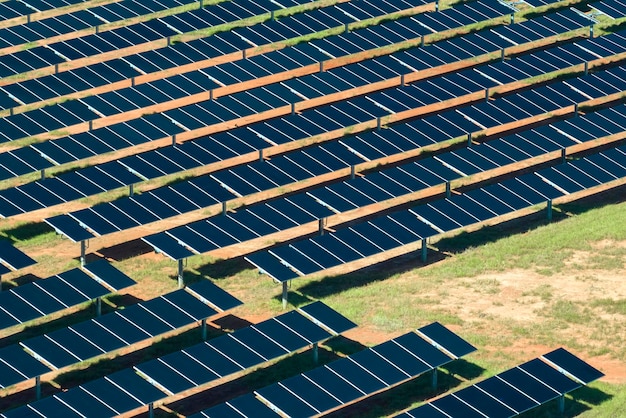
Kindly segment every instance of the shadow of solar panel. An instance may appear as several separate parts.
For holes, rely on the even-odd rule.
[[[573,376],[577,379],[585,384],[587,384],[604,376],[604,374],[587,363],[572,354],[568,351],[562,348],[560,348],[542,356],[544,359]]]

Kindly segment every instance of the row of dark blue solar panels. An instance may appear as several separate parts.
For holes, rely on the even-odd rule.
[[[10,411],[3,412],[0,416],[5,418],[29,416],[33,414],[44,417],[61,416],[69,418],[87,416],[94,418],[115,416],[145,406],[178,392],[210,383],[257,366],[326,340],[355,327],[353,323],[319,301],[262,322],[135,366],[131,369],[126,369]]]
[[[236,212],[195,222],[144,238],[150,244],[168,254],[181,253],[185,256],[192,255],[180,246],[192,249],[195,253],[202,253],[315,221],[326,217],[442,185],[449,181],[522,161],[600,137],[623,132],[626,126],[623,107],[600,112],[490,141],[484,145],[446,153],[389,169],[374,172],[346,181],[312,189],[306,192],[276,199],[264,204],[252,205]],[[120,215],[104,212],[100,215],[114,222]],[[87,211],[71,214],[77,219],[85,221],[82,216]],[[168,242],[181,249],[173,250],[163,245]],[[134,212],[125,212],[130,216]]]
[[[193,415],[189,418],[218,417],[224,418],[237,417],[290,417],[294,418],[320,416],[391,388],[434,370],[475,351],[475,347],[437,322],[435,322],[375,346],[255,391],[254,394],[248,394]]]
[[[103,260],[85,265],[85,271],[77,268],[53,276],[46,279],[38,280],[0,293],[0,330],[39,319],[56,312],[90,301],[135,284],[133,280]]]
[[[600,0],[602,1],[594,2],[590,3],[589,6],[601,12],[614,19],[622,18],[626,16],[626,3],[622,0]]]
[[[199,61],[250,48],[250,43],[244,41],[235,28],[233,32],[225,32],[190,42],[176,43],[167,47],[143,52],[138,54],[61,73],[14,84],[4,87],[7,94],[2,103],[3,108],[12,107],[17,103],[24,104],[56,97],[86,89],[104,85],[143,74]],[[286,17],[254,26],[254,31],[273,34],[276,41],[280,39],[275,32],[281,32],[280,27],[289,29],[298,36],[324,30],[338,25],[338,21],[327,12],[336,8],[330,7],[324,9]],[[209,82],[207,75],[202,73],[200,78],[195,73],[188,76],[171,78],[170,83],[177,84],[182,81],[192,85],[199,82],[201,86]],[[256,68],[259,74],[265,73],[262,69]],[[210,83],[204,90],[215,83]]]
[[[0,240],[0,277],[4,274],[24,268],[35,264],[37,262],[15,247],[8,241],[3,239],[4,240]]]
[[[18,344],[0,348],[0,388],[5,388],[28,380],[40,375],[100,356],[145,340],[152,339],[169,332],[209,318],[238,306],[242,303],[207,279],[147,301],[128,306],[123,309],[22,341]],[[76,269],[58,276],[65,280],[72,276],[71,286],[93,298],[100,297],[102,292],[94,287],[93,282],[86,277],[79,277],[80,270]],[[113,277],[106,279],[119,287],[125,287],[131,280],[112,267],[97,263],[87,264],[88,271],[113,272]],[[71,289],[56,288],[53,295],[68,300],[72,293]],[[23,310],[12,303],[3,308],[14,314],[20,314]],[[30,303],[37,304],[37,307],[45,307],[46,300],[28,299]],[[49,278],[41,283],[44,289],[50,289]]]
[[[276,54],[278,58],[275,63],[262,56],[238,66],[237,64],[220,66],[193,72],[119,91],[53,106],[8,118],[4,136],[9,141],[108,115],[139,108],[156,103],[207,91],[213,88],[252,79],[256,77],[284,71],[296,65],[302,65],[302,59],[307,59],[309,64],[330,58],[323,53],[329,44],[317,40],[305,48],[304,56],[294,62],[282,54]],[[81,84],[60,81],[48,83],[47,77],[42,80],[34,80],[3,87],[7,94],[7,98],[13,98],[21,103],[28,103],[33,101],[70,93],[76,89],[80,89]],[[424,29],[409,17],[404,23],[405,32],[391,39],[383,38],[374,39],[374,43],[365,41],[360,33],[369,33],[369,30],[363,30],[339,44],[349,49],[351,45],[364,44],[356,49],[342,51],[343,55],[418,37]],[[281,25],[283,21],[296,19],[305,20],[310,29],[305,29],[297,34],[306,34],[336,26],[338,22],[327,13],[334,8],[326,8],[304,14],[279,20]],[[252,28],[235,29],[219,36],[228,36],[239,39],[232,44],[236,51],[250,46],[242,38],[249,39],[249,34],[239,32],[247,30],[258,30],[273,23],[266,23]],[[159,63],[156,59],[146,60],[139,54],[139,62],[129,58],[114,62],[125,62],[119,72],[133,68],[138,71],[149,72],[154,68],[146,68],[146,62]],[[274,30],[268,30],[271,36],[264,43],[278,42],[294,35],[281,36]],[[503,7],[497,10],[487,9],[486,13],[491,13],[491,18],[503,14]],[[466,16],[466,23],[472,23],[478,20]],[[66,78],[71,75],[63,73],[52,77]],[[48,92],[40,92],[42,84]],[[407,24],[415,30],[406,29]],[[449,12],[441,12],[442,17]],[[316,25],[311,22],[321,22]]]
[[[80,37],[26,50],[5,56],[0,69],[0,78],[45,67],[71,60],[99,54],[196,30],[205,29],[251,17],[266,14],[271,11],[280,9],[274,2],[267,0],[261,2],[248,0],[222,2],[199,9],[134,24],[95,34]],[[260,26],[260,32],[247,28],[240,28],[234,33],[220,35],[226,41],[209,47],[214,42],[206,40],[190,44],[203,52],[205,45],[209,51],[216,52],[219,44],[232,49],[231,39],[235,39],[235,44],[244,45],[248,48],[273,42],[307,33],[311,30],[294,25],[293,29],[280,20]],[[355,7],[347,6],[323,8],[327,11],[315,14],[327,25],[338,26],[358,20],[347,11],[354,11]],[[398,10],[397,6],[388,6],[378,13],[384,14]],[[415,5],[423,4],[423,0],[412,0]],[[10,45],[13,39],[5,41]],[[370,3],[364,2],[364,8]],[[298,3],[306,3],[302,0]]]
[[[54,9],[82,2],[83,0],[24,0],[22,1],[10,1],[0,2],[0,19],[6,20],[22,16],[26,16],[33,13]]]
[[[192,11],[184,12],[177,16],[169,16],[138,23],[103,32],[57,42],[49,45],[39,46],[4,56],[0,68],[0,77],[4,77],[46,67],[79,58],[95,55],[165,38],[182,33],[176,26],[181,20],[181,16],[187,16],[195,21],[199,28],[204,29],[258,15],[278,7],[269,0],[264,0],[260,3],[271,7],[267,9],[250,0],[238,0],[237,2],[229,1],[223,2]],[[8,45],[13,45],[14,39],[8,39],[4,42]],[[238,3],[245,3],[241,8]]]
[[[282,282],[318,272],[392,249],[482,222],[561,197],[626,177],[626,147],[622,146],[510,179],[498,182],[426,204],[415,206],[409,209],[382,216],[316,237],[298,241],[250,255],[246,259],[276,280]]]
[[[444,41],[426,49],[419,48],[304,77],[238,94],[222,97],[216,101],[204,103],[224,113],[222,120],[237,116],[227,112],[233,103],[248,114],[253,111],[240,103],[257,103],[260,110],[267,109],[268,102],[274,106],[285,105],[284,97],[299,100],[337,91],[338,88],[351,88],[352,86],[396,76],[411,69],[416,70],[433,67],[471,57],[509,45],[507,41],[489,32],[467,35],[461,39]],[[200,111],[197,105],[179,109],[80,134],[45,142],[3,153],[0,157],[0,167],[4,168],[2,178],[25,174],[50,167],[52,162],[62,164],[139,144],[149,140],[161,139],[181,132],[182,128],[171,121],[194,128],[202,127],[207,121],[199,116],[192,117],[192,113]],[[292,129],[269,131],[261,129],[254,138],[248,133],[241,138],[245,148],[238,150],[229,150],[220,145],[207,148],[214,156],[209,158],[225,159],[239,154],[285,142],[290,137],[280,132],[291,132]],[[599,52],[584,55],[588,60],[622,51],[619,46],[624,38],[620,35],[595,39],[593,48]],[[571,62],[568,51],[559,51],[559,58],[546,57],[558,66],[564,65],[563,57]],[[493,76],[486,74],[488,84],[495,84],[512,80],[500,74],[496,77],[504,81],[492,82]],[[143,178],[153,178],[157,173],[134,169],[136,173]],[[528,74],[537,74],[537,70],[525,65],[525,72],[516,71],[517,75]],[[380,105],[373,113],[381,115],[388,113],[385,106]],[[120,171],[120,163],[108,164],[108,171]],[[175,163],[190,159],[170,155]],[[136,182],[135,176],[126,174],[127,181]],[[549,62],[543,66],[544,71],[553,68]],[[195,142],[214,142],[214,137]],[[252,102],[251,94],[258,95],[258,99]],[[487,37],[498,43],[487,43]],[[289,139],[294,140],[300,138],[301,134]],[[583,51],[574,51],[579,57]],[[364,107],[368,101],[360,100]],[[476,45],[493,45],[482,48]],[[233,70],[228,65],[223,70]],[[392,106],[398,107],[398,103],[391,103]],[[524,31],[524,26],[520,26],[519,30]],[[224,142],[232,144],[232,139]],[[8,123],[12,118],[5,118]],[[205,164],[211,161],[201,161]]]
[[[483,381],[440,398],[396,416],[398,418],[470,418],[474,417],[507,418],[514,417],[567,394],[604,376],[604,374],[563,348],[559,348],[544,355],[491,377]]]
[[[160,1],[156,0],[146,1],[123,1],[76,11],[45,19],[34,21],[28,23],[0,29],[0,48],[4,48],[42,40],[60,35],[98,26],[103,24],[131,18],[168,9],[188,3],[192,3],[192,0],[185,2],[177,0]]]
[[[365,162],[378,159],[461,136],[472,132],[560,109],[581,101],[621,91],[620,87],[624,84],[623,69],[618,68],[525,92],[451,111],[404,124],[393,125],[388,129],[360,134],[279,156],[275,156],[268,160],[237,167],[133,196],[72,213],[72,217],[96,233],[100,235],[155,221],[257,192],[277,187]],[[23,196],[22,191],[28,190],[27,185],[14,189],[6,189],[3,195],[7,203],[14,196]],[[302,121],[307,122],[308,111],[294,116],[294,126],[304,126]],[[46,220],[71,237],[72,233],[56,223],[66,215]],[[63,180],[63,176],[30,184],[37,185],[46,185]],[[144,164],[154,164],[163,166],[159,161],[148,158],[143,160]],[[401,88],[387,92],[393,98],[393,93],[402,92]],[[329,119],[338,115],[330,113]],[[60,195],[60,190],[54,193]]]

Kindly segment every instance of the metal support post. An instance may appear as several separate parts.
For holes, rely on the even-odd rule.
[[[487,88],[485,90],[485,100],[488,101],[489,99],[490,94],[490,90],[491,89]]]
[[[295,115],[295,103],[291,103],[291,115]]]
[[[446,185],[445,183],[446,189],[446,198],[450,198],[451,196],[451,185],[450,181],[446,181]]]
[[[438,369],[434,368],[432,372],[432,381],[431,379],[432,390],[435,391],[437,390],[438,380]]]
[[[44,180],[46,176],[45,171],[45,169],[41,169],[40,174],[40,179],[43,180]]]
[[[31,22],[31,14],[28,14],[27,17],[27,23],[30,24]]]
[[[0,293],[2,290],[2,279],[0,275]]]
[[[467,136],[467,145],[469,148],[472,144],[472,133],[468,133]]]
[[[585,76],[588,75],[589,65],[588,61],[585,61],[584,64],[584,74]]]
[[[284,311],[287,307],[288,299],[288,295],[287,282],[285,281],[286,282],[282,282],[282,307]]]
[[[245,61],[247,58],[247,51],[248,50],[244,49],[242,51],[242,57]]]
[[[435,5],[435,12],[438,12],[439,10],[439,0],[436,0]]]
[[[9,109],[9,112],[10,116],[14,116],[14,109],[13,107]]]
[[[228,202],[224,201],[222,203],[222,214],[224,217],[227,213],[227,203]]]
[[[381,130],[381,117],[379,117],[381,116],[377,117],[377,125],[376,130],[379,131]]]
[[[592,40],[594,37],[594,28],[593,24],[591,25],[590,26],[589,36]]]
[[[132,184],[129,184],[129,196],[133,196],[134,194],[134,184],[130,183]]]
[[[574,105],[574,116],[578,116],[578,109],[579,105],[580,104],[576,103]]]
[[[427,259],[428,252],[427,245],[427,240],[426,238],[422,238],[421,243],[421,259],[423,263],[426,263]]]
[[[561,395],[558,399],[558,410],[559,414],[563,414],[565,409],[565,399],[564,395]]]
[[[561,148],[561,155],[562,163],[566,163],[566,148],[562,147],[564,148]]]
[[[275,12],[273,9],[270,13],[270,17],[273,22],[275,19]]]
[[[95,33],[98,34],[99,34],[99,25],[96,25],[95,28]]]
[[[548,199],[547,202],[547,219],[548,221],[552,221],[553,213],[553,206],[552,199]]]
[[[318,219],[318,231],[320,236],[323,235],[324,235],[324,226],[325,218],[322,218]]]
[[[319,64],[320,68],[319,71],[322,72],[324,72],[324,62],[322,61],[321,60]]]
[[[210,89],[209,92],[209,100],[213,100],[214,99],[213,90],[214,89]]]
[[[420,47],[424,47],[424,35],[421,35],[420,40]]]
[[[151,401],[148,406],[148,414],[149,418],[154,418],[154,405]]]
[[[183,259],[179,259],[178,262],[178,288],[180,289],[184,287],[183,267]]]
[[[171,44],[171,37],[169,36],[166,38],[167,42],[167,46],[168,48]]]
[[[349,33],[349,24],[347,23],[345,23],[344,28],[344,33]]]
[[[203,319],[201,323],[202,329],[202,340],[205,341],[207,340],[207,320],[205,319]]]
[[[400,79],[400,85],[401,87],[405,87],[406,83],[405,85],[405,74],[401,74]]]
[[[200,0],[200,9],[202,9],[204,7],[203,0]]]
[[[317,342],[315,344],[314,342],[312,349],[313,355],[313,359],[315,364],[318,364],[319,360],[319,346]]]
[[[505,48],[501,48],[501,61],[505,61]]]
[[[55,74],[58,74],[59,66],[59,65],[57,62],[54,67],[55,71]]]
[[[263,149],[259,149],[259,162],[263,162],[264,160]]]
[[[173,134],[172,137],[172,146],[175,146],[176,144],[176,134]]]
[[[86,241],[84,240],[82,240],[80,244],[81,246],[81,250],[80,261],[81,267],[84,267],[86,263],[85,262],[86,245]]]
[[[99,317],[102,315],[102,301],[101,297],[97,297],[96,300],[96,316]]]
[[[515,15],[516,14],[512,13],[510,15],[510,24],[514,24],[515,22]]]
[[[131,87],[135,87],[135,77],[131,77]]]
[[[356,170],[355,165],[351,165],[351,168],[350,179],[354,179],[356,174]]]
[[[41,399],[41,378],[40,376],[36,376],[35,381],[35,386],[36,398],[37,400]]]
[[[88,125],[88,131],[92,131],[93,127],[93,120],[89,120]]]

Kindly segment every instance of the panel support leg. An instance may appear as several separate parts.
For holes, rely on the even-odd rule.
[[[41,399],[41,378],[40,376],[36,376],[35,381],[35,386],[36,398],[37,400]]]
[[[589,65],[588,61],[585,61],[584,66],[584,74],[585,76],[588,75]]]
[[[446,184],[446,198],[450,198],[451,196],[451,186],[450,181],[447,181]]]
[[[318,231],[320,236],[324,235],[324,224],[325,218],[321,218],[319,219],[318,220]]]
[[[42,181],[46,179],[45,178],[46,174],[45,169],[41,169],[40,173],[40,177]]]
[[[203,319],[201,323],[202,325],[202,337],[203,341],[206,341],[207,339],[207,320],[205,319]]]
[[[472,133],[468,133],[467,136],[467,145],[469,148],[472,144]]]
[[[154,405],[151,401],[148,406],[148,414],[149,418],[154,418]]]
[[[287,308],[288,298],[288,294],[287,281],[283,282],[282,283],[282,306],[283,310]]]
[[[178,262],[178,287],[179,289],[184,287],[183,268],[183,259],[179,259]]]
[[[133,196],[134,194],[134,184],[130,183],[132,184],[129,184],[129,196]]]
[[[101,297],[97,297],[99,298],[96,298],[96,316],[99,317],[102,315],[102,301]]]
[[[2,279],[0,275],[0,293],[2,290]]]
[[[553,213],[553,206],[552,199],[549,199],[547,202],[547,219],[548,221],[552,221]]]
[[[85,239],[80,242],[81,247],[81,251],[80,260],[81,267],[84,267],[85,265],[86,244],[86,243]]]
[[[432,372],[432,378],[431,382],[432,390],[435,391],[437,390],[438,382],[438,369],[434,368]]]
[[[565,409],[565,399],[564,395],[563,395],[558,398],[558,410],[559,414],[563,414]]]
[[[428,251],[427,246],[427,242],[426,238],[423,238],[421,241],[421,259],[423,263],[426,263],[427,259]]]
[[[351,165],[350,179],[355,179],[356,171],[355,165]]]
[[[315,364],[318,364],[319,358],[319,346],[317,342],[315,344],[314,342],[312,349],[313,355],[313,359]]]
[[[225,216],[227,213],[227,203],[228,202],[224,201],[222,203],[222,216]]]

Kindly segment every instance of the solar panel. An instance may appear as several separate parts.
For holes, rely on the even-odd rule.
[[[218,416],[221,411],[233,412],[237,411],[244,416],[255,416],[273,411],[285,416],[314,416],[323,415],[385,389],[398,385],[419,375],[454,360],[412,331],[397,338],[315,369],[270,385],[255,392],[256,398],[264,403],[260,403],[249,394],[206,410],[193,416],[193,418]],[[418,356],[434,358],[431,354],[425,354],[421,351],[430,352],[432,349],[440,354],[440,361],[427,366]],[[240,411],[235,405],[254,404],[257,408],[254,414]]]
[[[18,270],[32,265],[37,262],[31,258],[5,240],[0,240],[0,261],[12,270]]]
[[[440,416],[459,417],[477,416],[502,417],[511,417],[529,411],[538,406],[572,391],[589,382],[599,378],[604,375],[582,360],[563,349],[559,349],[501,373],[476,384],[452,393],[406,412],[399,416],[414,417],[436,417]],[[545,356],[558,358],[575,369],[590,371],[589,381],[585,382],[573,380],[569,373],[555,367],[554,363],[545,360]]]

